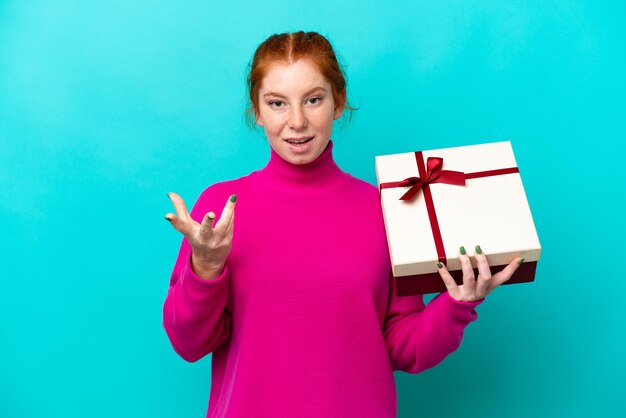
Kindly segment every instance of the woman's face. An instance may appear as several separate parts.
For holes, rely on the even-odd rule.
[[[285,160],[294,164],[304,164],[314,161],[325,149],[330,139],[334,121],[341,116],[343,108],[335,105],[330,84],[310,60],[301,59],[293,63],[282,62],[273,64],[263,79],[259,91],[259,111],[255,122],[264,129],[270,145],[275,152]],[[303,142],[299,144],[290,142]]]

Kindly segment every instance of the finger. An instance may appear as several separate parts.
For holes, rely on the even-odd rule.
[[[463,293],[467,295],[473,295],[475,291],[476,286],[476,282],[474,273],[470,258],[465,249],[463,245],[459,249],[458,257],[460,261],[463,274]]]
[[[206,237],[210,237],[213,232],[213,222],[215,218],[215,213],[211,211],[212,212],[209,212],[204,216],[200,225],[200,235],[202,235]]]
[[[187,237],[191,231],[191,226],[189,222],[182,220],[178,217],[171,213],[165,214],[165,219],[169,221],[176,230],[182,233]]]
[[[219,234],[223,236],[225,234],[234,213],[234,209],[236,198],[237,200],[237,195],[234,194],[229,197],[222,211],[220,218],[215,226],[214,231]]]
[[[231,216],[231,221],[228,227],[225,232],[224,239],[223,243],[230,245],[232,244],[233,231],[234,227],[234,212],[232,218]]]
[[[441,276],[447,289],[451,296],[458,300],[460,299],[460,290],[454,279],[447,270],[446,266],[441,263],[436,263],[437,269]]]
[[[168,195],[174,206],[178,217],[184,220],[190,220],[192,219],[182,198],[177,194],[173,192],[169,192]]]
[[[232,238],[234,226],[234,219],[235,215],[233,211],[233,215],[231,216],[231,220],[226,231],[225,236],[230,238],[231,240]]]
[[[502,270],[492,276],[492,281],[493,281],[492,285],[494,288],[508,281],[518,268],[525,259],[521,257],[517,257]]]
[[[488,293],[490,289],[490,285],[492,277],[491,271],[486,256],[478,244],[475,248],[475,253],[474,257],[477,263],[477,267],[479,272],[479,275],[477,279],[476,290],[477,296],[483,297]]]

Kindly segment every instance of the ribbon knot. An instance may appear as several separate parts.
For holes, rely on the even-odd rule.
[[[399,182],[397,186],[413,186],[399,198],[401,200],[412,200],[424,185],[434,183],[441,183],[457,185],[465,185],[465,173],[463,172],[447,170],[443,170],[443,158],[437,157],[429,157],[426,164],[427,168],[426,174],[423,178],[417,177],[409,177]]]

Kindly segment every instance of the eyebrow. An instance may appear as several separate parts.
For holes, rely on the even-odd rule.
[[[318,90],[321,90],[325,92],[327,90],[320,86],[318,86],[311,89],[304,94],[306,96]],[[286,98],[286,97],[280,94],[273,92],[268,92],[264,94],[263,97],[270,96],[274,96],[282,98]]]

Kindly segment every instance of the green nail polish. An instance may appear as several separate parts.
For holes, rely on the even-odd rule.
[[[444,267],[443,266],[443,264],[441,263],[437,263],[437,267],[440,268]]]
[[[478,244],[475,248],[476,249],[476,253],[478,254],[482,254],[482,250]]]
[[[237,200],[237,196],[238,195],[234,194],[230,197],[230,201],[233,202],[235,202]]]
[[[163,217],[168,221],[171,221],[171,219],[166,216]]]
[[[525,258],[522,258],[518,263],[518,265],[520,265],[524,262]]]
[[[167,196],[170,200],[171,199],[170,195],[170,191],[169,193],[168,191]]]
[[[460,250],[460,251],[462,255],[466,255],[466,251],[463,245],[462,247],[461,245]]]

